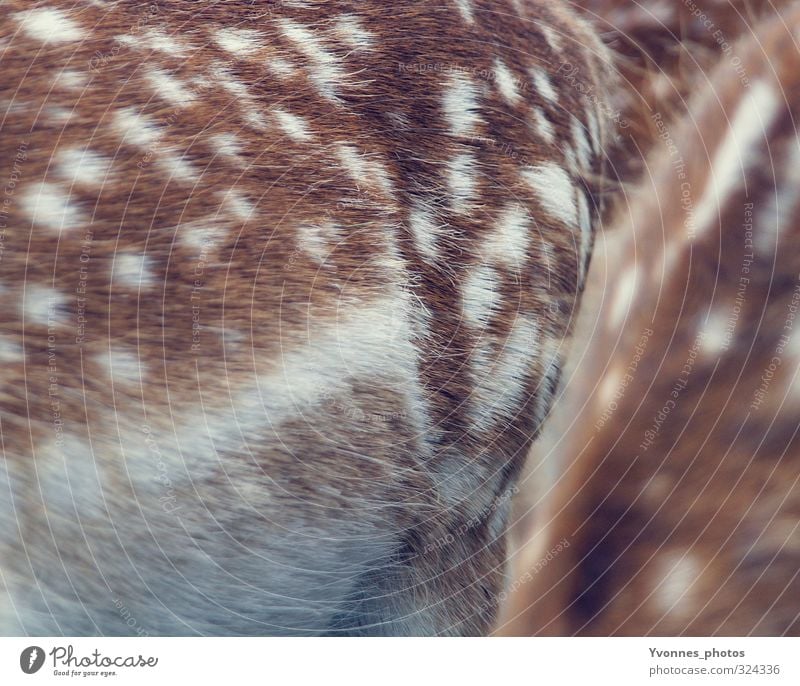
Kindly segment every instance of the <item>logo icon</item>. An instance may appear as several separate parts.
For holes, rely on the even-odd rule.
[[[23,650],[20,656],[20,667],[25,674],[34,674],[43,666],[45,659],[45,654],[43,649],[37,646],[31,646]]]

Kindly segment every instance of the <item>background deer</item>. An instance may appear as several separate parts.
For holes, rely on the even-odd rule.
[[[0,240],[0,438],[0,632],[7,634],[480,634],[490,627],[503,574],[505,525],[517,474],[550,404],[562,364],[562,345],[580,295],[591,248],[610,120],[600,108],[613,81],[607,53],[589,26],[558,2],[460,0],[443,3],[320,2],[134,3],[10,0],[0,7],[0,152],[4,189]]]
[[[497,631],[512,634],[798,635],[800,629],[800,453],[797,445],[800,265],[795,247],[800,223],[798,199],[800,152],[796,124],[800,108],[800,53],[797,46],[800,9],[795,5],[738,41],[710,74],[698,73],[685,87],[695,93],[685,114],[665,116],[655,108],[649,116],[657,134],[643,177],[617,206],[612,229],[599,244],[576,341],[570,379],[536,451],[532,476],[541,478],[547,467],[557,483],[537,512],[544,523],[515,557],[511,599]]]

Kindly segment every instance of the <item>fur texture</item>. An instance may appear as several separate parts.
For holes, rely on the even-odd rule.
[[[606,51],[586,23],[552,1],[362,2],[333,1],[133,3],[11,0],[0,7],[0,152],[6,185],[0,263],[0,412],[3,458],[0,474],[0,632],[7,634],[481,634],[491,623],[503,574],[506,501],[557,385],[565,337],[581,292],[594,230],[604,145],[611,123],[584,90],[560,79],[563,64],[577,65],[587,88],[600,93],[613,81]]]
[[[577,347],[573,377],[555,411],[543,448],[562,474],[548,504],[547,524],[537,543],[546,550],[563,540],[569,544],[545,567],[532,547],[519,554],[515,578],[528,573],[535,579],[515,592],[499,631],[512,634],[621,635],[800,635],[800,446],[798,442],[798,366],[800,362],[800,262],[796,248],[800,226],[800,150],[796,125],[800,111],[800,55],[797,46],[800,10],[796,7],[761,23],[732,47],[741,69],[724,58],[707,76],[709,87],[696,92],[683,116],[651,119],[661,135],[650,153],[646,176],[635,185],[626,206],[618,211],[604,256],[590,278],[584,318],[575,335],[588,343]]]

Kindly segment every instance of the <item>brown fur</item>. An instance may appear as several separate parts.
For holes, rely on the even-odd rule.
[[[529,578],[529,583],[517,585],[499,631],[506,634],[615,635],[800,635],[800,491],[797,431],[798,305],[800,264],[795,246],[800,228],[797,181],[800,56],[796,48],[800,13],[796,9],[765,22],[735,46],[751,86],[723,59],[708,77],[710,86],[695,95],[685,115],[664,122],[670,142],[656,142],[643,177],[613,222],[615,238],[602,245],[589,286],[585,315],[577,330],[576,366],[538,454],[564,471],[550,498],[539,542],[517,556],[513,579]],[[723,190],[705,227],[688,225],[684,189],[689,187],[695,221],[701,222],[703,202],[715,179]],[[542,566],[541,553],[564,539],[563,551]],[[733,158],[723,150],[735,131],[742,147]]]
[[[579,251],[581,227],[564,225],[520,173],[547,162],[565,169],[575,201],[587,202],[586,232],[591,235],[607,122],[581,92],[556,78],[560,62],[575,64],[599,93],[611,82],[605,51],[588,26],[551,2],[471,2],[472,22],[456,3],[250,2],[75,3],[10,1],[1,8],[0,153],[6,179],[16,174],[3,237],[0,325],[6,346],[0,384],[3,452],[0,629],[3,633],[484,633],[492,619],[503,568],[505,501],[552,396],[591,241]],[[462,320],[465,284],[486,263],[494,270],[499,298],[483,327]],[[502,261],[486,247],[509,204],[525,214],[530,250]],[[473,87],[478,110],[447,112],[442,100],[458,74]],[[411,216],[420,204],[439,235],[436,259],[425,259]],[[17,12],[62,10],[51,38]],[[461,204],[450,165],[471,159],[469,197]],[[577,164],[573,119],[590,131],[591,160]],[[107,163],[107,175],[86,179],[85,147]],[[555,103],[530,78],[531,66],[550,76]],[[493,387],[510,353],[519,357],[513,379]],[[552,142],[536,130],[533,107],[550,120]],[[500,59],[516,84],[516,98],[504,95]],[[517,321],[530,321],[538,335],[519,341]],[[542,25],[562,37],[558,52],[548,45]],[[472,418],[487,408],[492,412],[482,429]],[[340,19],[356,17],[361,34]]]

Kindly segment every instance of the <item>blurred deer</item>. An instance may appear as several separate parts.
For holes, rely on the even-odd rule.
[[[688,87],[694,94],[684,115],[668,116],[655,109],[649,116],[657,134],[642,178],[617,206],[608,241],[599,243],[581,323],[577,324],[574,368],[533,462],[559,474],[541,512],[543,525],[515,557],[510,599],[497,632],[508,634],[625,635],[800,635],[800,446],[798,442],[800,335],[800,260],[796,248],[800,226],[800,147],[796,125],[800,111],[800,8],[764,21],[732,47],[734,62],[724,57],[710,74],[699,74]]]
[[[643,173],[646,158],[661,132],[652,115],[657,112],[669,119],[684,114],[693,89],[708,87],[707,75],[718,62],[728,64],[732,70],[744,76],[739,54],[734,48],[738,37],[750,35],[761,18],[774,15],[779,8],[791,6],[793,0],[681,0],[577,0],[575,7],[594,25],[613,53],[614,64],[619,76],[619,86],[611,90],[606,105],[616,124],[615,145],[607,147],[606,152],[614,180],[633,181]],[[612,202],[606,206],[611,212]]]
[[[124,3],[10,0],[0,8],[0,147],[4,189],[0,238],[0,438],[0,634],[482,634],[491,626],[504,573],[506,520],[522,461],[547,412],[560,374],[564,342],[584,282],[603,185],[603,153],[612,123],[600,108],[614,79],[606,49],[585,21],[551,1],[351,2],[183,2]],[[567,65],[579,73],[578,81],[558,78]]]

